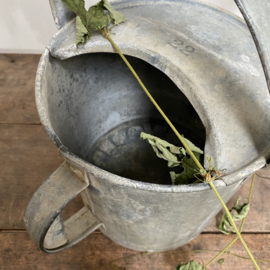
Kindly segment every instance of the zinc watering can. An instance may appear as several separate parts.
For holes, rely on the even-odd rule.
[[[60,0],[50,0],[52,12],[59,30],[46,48],[40,60],[36,77],[36,103],[41,121],[51,139],[65,160],[63,164],[45,180],[30,200],[24,215],[24,221],[27,230],[41,250],[47,253],[59,252],[75,244],[98,228],[104,235],[123,246],[135,250],[152,252],[170,250],[185,244],[201,233],[210,223],[222,207],[209,185],[205,183],[186,185],[171,185],[167,178],[169,174],[165,162],[156,158],[149,145],[139,139],[141,130],[174,142],[174,137],[132,75],[108,41],[100,34],[94,33],[85,45],[75,46],[75,14],[68,10]],[[213,182],[226,203],[251,174],[267,164],[270,154],[270,99],[269,94],[270,32],[270,0],[235,0],[247,23],[231,13],[195,0],[159,0],[153,1],[125,0],[112,2],[112,6],[117,10],[124,13],[127,20],[124,24],[113,28],[113,40],[127,57],[158,103],[179,131],[213,157],[217,168],[226,170],[223,177]],[[80,193],[85,206],[68,220],[63,221],[61,210]]]

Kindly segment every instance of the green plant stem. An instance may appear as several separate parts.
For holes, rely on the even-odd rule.
[[[198,167],[200,169],[205,170],[193,153],[185,142],[183,138],[178,132],[174,126],[156,102],[152,96],[146,88],[135,71],[134,70],[128,61],[114,42],[109,35],[109,33],[104,30],[100,30],[106,39],[111,43],[114,48],[118,53],[122,59],[126,64],[145,92],[151,101],[169,125],[181,142]],[[214,191],[219,200],[228,216],[231,223],[236,233],[254,264],[257,270],[261,270],[260,269],[251,253],[238,230],[226,205],[219,194],[214,185],[211,181],[209,184]]]
[[[238,237],[237,237],[230,243],[218,254],[207,264],[206,263],[206,267],[207,267],[211,264],[216,260],[230,248],[238,239]],[[252,181],[249,193],[249,197],[248,202],[249,204],[251,200],[251,197],[254,185],[255,177],[255,172],[252,177]],[[246,217],[244,217],[241,224],[239,232],[241,233],[242,232]]]

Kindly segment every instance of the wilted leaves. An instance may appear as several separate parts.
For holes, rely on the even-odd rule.
[[[220,266],[224,263],[225,259],[223,258],[222,258],[218,260],[218,263]]]
[[[179,166],[180,164],[179,158],[183,157],[186,153],[185,149],[182,147],[177,147],[159,138],[143,132],[140,134],[140,138],[145,140],[146,139],[152,147],[154,151],[158,157],[168,161],[168,167],[172,167]]]
[[[171,179],[173,184],[178,184],[176,185],[185,184],[189,184],[194,182],[194,175],[198,173],[198,168],[196,164],[193,159],[187,157],[186,150],[182,147],[178,147],[171,144],[166,141],[152,135],[142,132],[140,136],[142,139],[146,139],[152,147],[154,151],[158,157],[168,161],[168,167],[175,167],[180,166],[184,169],[181,173],[177,174],[173,171],[170,172]],[[203,151],[197,147],[191,142],[188,139],[184,138],[185,141],[198,160],[200,160]]]
[[[179,174],[175,174],[174,172],[170,172],[171,180],[172,180],[172,184],[178,185],[183,184],[190,184],[193,179],[194,181],[194,175],[199,173],[198,172],[197,166],[195,162],[192,158],[189,158],[186,156],[185,155],[181,161],[181,166],[182,166],[184,170]],[[199,161],[201,155],[198,153],[194,152],[194,154]]]
[[[126,20],[122,13],[116,11],[112,8],[107,0],[102,0],[95,5],[91,6],[87,11],[85,8],[85,4],[84,0],[62,0],[66,5],[70,9],[77,15],[76,20],[76,45],[83,44],[90,38],[92,32],[98,30],[104,29],[109,25],[112,19],[114,24],[118,24]],[[104,13],[108,10],[108,14]]]
[[[108,16],[104,13],[104,9],[100,1],[97,5],[91,6],[88,10],[86,14],[86,27],[90,32],[102,29],[108,26],[110,22],[110,20]]]
[[[100,2],[103,2],[103,6],[108,10],[109,14],[109,15],[113,21],[114,24],[118,24],[125,21],[126,20],[124,16],[125,15],[121,13],[116,11],[112,8],[107,0],[104,0]]]
[[[80,16],[82,21],[83,21],[83,24],[85,24],[85,12],[86,14],[85,4],[84,0],[62,0],[70,10],[72,10],[76,15]]]
[[[243,203],[241,206],[240,203],[241,197],[239,197],[236,202],[232,209],[230,211],[232,217],[234,221],[238,221],[241,220],[246,217],[250,208],[250,204],[248,203]],[[235,231],[230,222],[227,214],[224,212],[221,222],[218,228],[221,232],[228,235],[228,234],[235,233]]]
[[[77,16],[76,19],[76,44],[83,44],[87,41],[91,34],[90,34],[82,23],[82,22],[79,16]]]

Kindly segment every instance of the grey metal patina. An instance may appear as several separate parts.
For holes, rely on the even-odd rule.
[[[153,107],[137,83],[107,40],[96,32],[84,46],[75,47],[75,20],[65,24],[73,15],[69,13],[67,18],[65,9],[53,10],[57,26],[61,29],[52,39],[40,61],[36,79],[36,102],[42,124],[66,161],[62,166],[47,179],[33,196],[26,210],[24,218],[27,229],[41,249],[49,254],[60,251],[76,243],[98,227],[107,236],[116,242],[129,248],[144,251],[160,251],[176,248],[188,242],[200,233],[220,210],[221,206],[208,184],[178,186],[151,184],[122,177],[101,168],[109,165],[102,163],[118,156],[120,152],[126,154],[121,147],[126,138],[121,135],[122,129],[129,139],[150,127],[153,120],[155,124],[151,131],[163,128],[159,114]],[[226,203],[248,176],[265,165],[269,157],[270,99],[263,70],[254,42],[244,21],[214,7],[195,1],[142,1],[130,0],[113,2],[115,9],[123,11],[128,21],[113,30],[113,39],[125,55],[136,57],[130,60],[161,106],[176,125],[188,134],[198,134],[200,144],[205,142],[205,152],[213,156],[219,169],[227,169],[226,174],[214,183]],[[81,191],[85,207],[63,224],[61,216],[62,209]],[[260,37],[257,42],[261,47],[260,51],[266,73],[268,60],[267,56],[268,51],[262,29],[259,22],[253,29]],[[96,155],[89,158],[97,141],[99,149]],[[51,7],[58,7],[60,0],[51,0]],[[89,162],[93,162],[101,160],[100,168]],[[206,137],[199,123],[201,119],[205,128]],[[110,157],[99,159],[99,152]],[[253,8],[254,14],[265,11]],[[122,128],[127,122],[136,124]],[[252,1],[241,1],[240,6]],[[99,143],[100,138],[105,138],[105,143]],[[117,136],[113,140],[112,129]],[[158,84],[148,77],[157,79]],[[189,106],[189,101],[196,111]],[[262,1],[265,5],[270,1]]]

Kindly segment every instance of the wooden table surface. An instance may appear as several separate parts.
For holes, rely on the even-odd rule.
[[[1,54],[0,59],[0,194],[0,269],[48,269],[52,270],[81,269],[105,270],[109,269],[134,270],[173,270],[182,261],[186,262],[192,259],[206,264],[236,236],[234,235],[227,236],[220,233],[216,227],[223,213],[218,214],[209,227],[198,237],[183,247],[171,251],[149,255],[127,249],[109,240],[98,231],[89,236],[74,247],[60,253],[49,255],[42,253],[35,245],[25,230],[22,218],[26,206],[32,195],[40,185],[63,161],[56,148],[50,140],[39,120],[34,102],[34,86],[35,74],[40,55],[23,55]],[[270,260],[270,202],[269,198],[270,180],[256,177],[250,212],[246,220],[243,232],[243,236],[255,258],[259,259]],[[229,251],[236,255],[227,254],[222,256],[226,260],[220,267],[216,261],[208,269],[230,269],[234,270],[247,269],[255,269],[250,260],[238,257],[239,256],[247,258],[247,254],[238,240]],[[230,208],[237,197],[247,198],[251,182],[249,179],[235,195],[228,204]],[[78,196],[66,209],[64,215],[68,216],[80,209],[83,205],[81,200]],[[270,262],[258,261],[261,269],[270,269]],[[259,171],[258,174],[270,177],[270,173],[266,171]],[[204,250],[196,254],[194,250]]]

